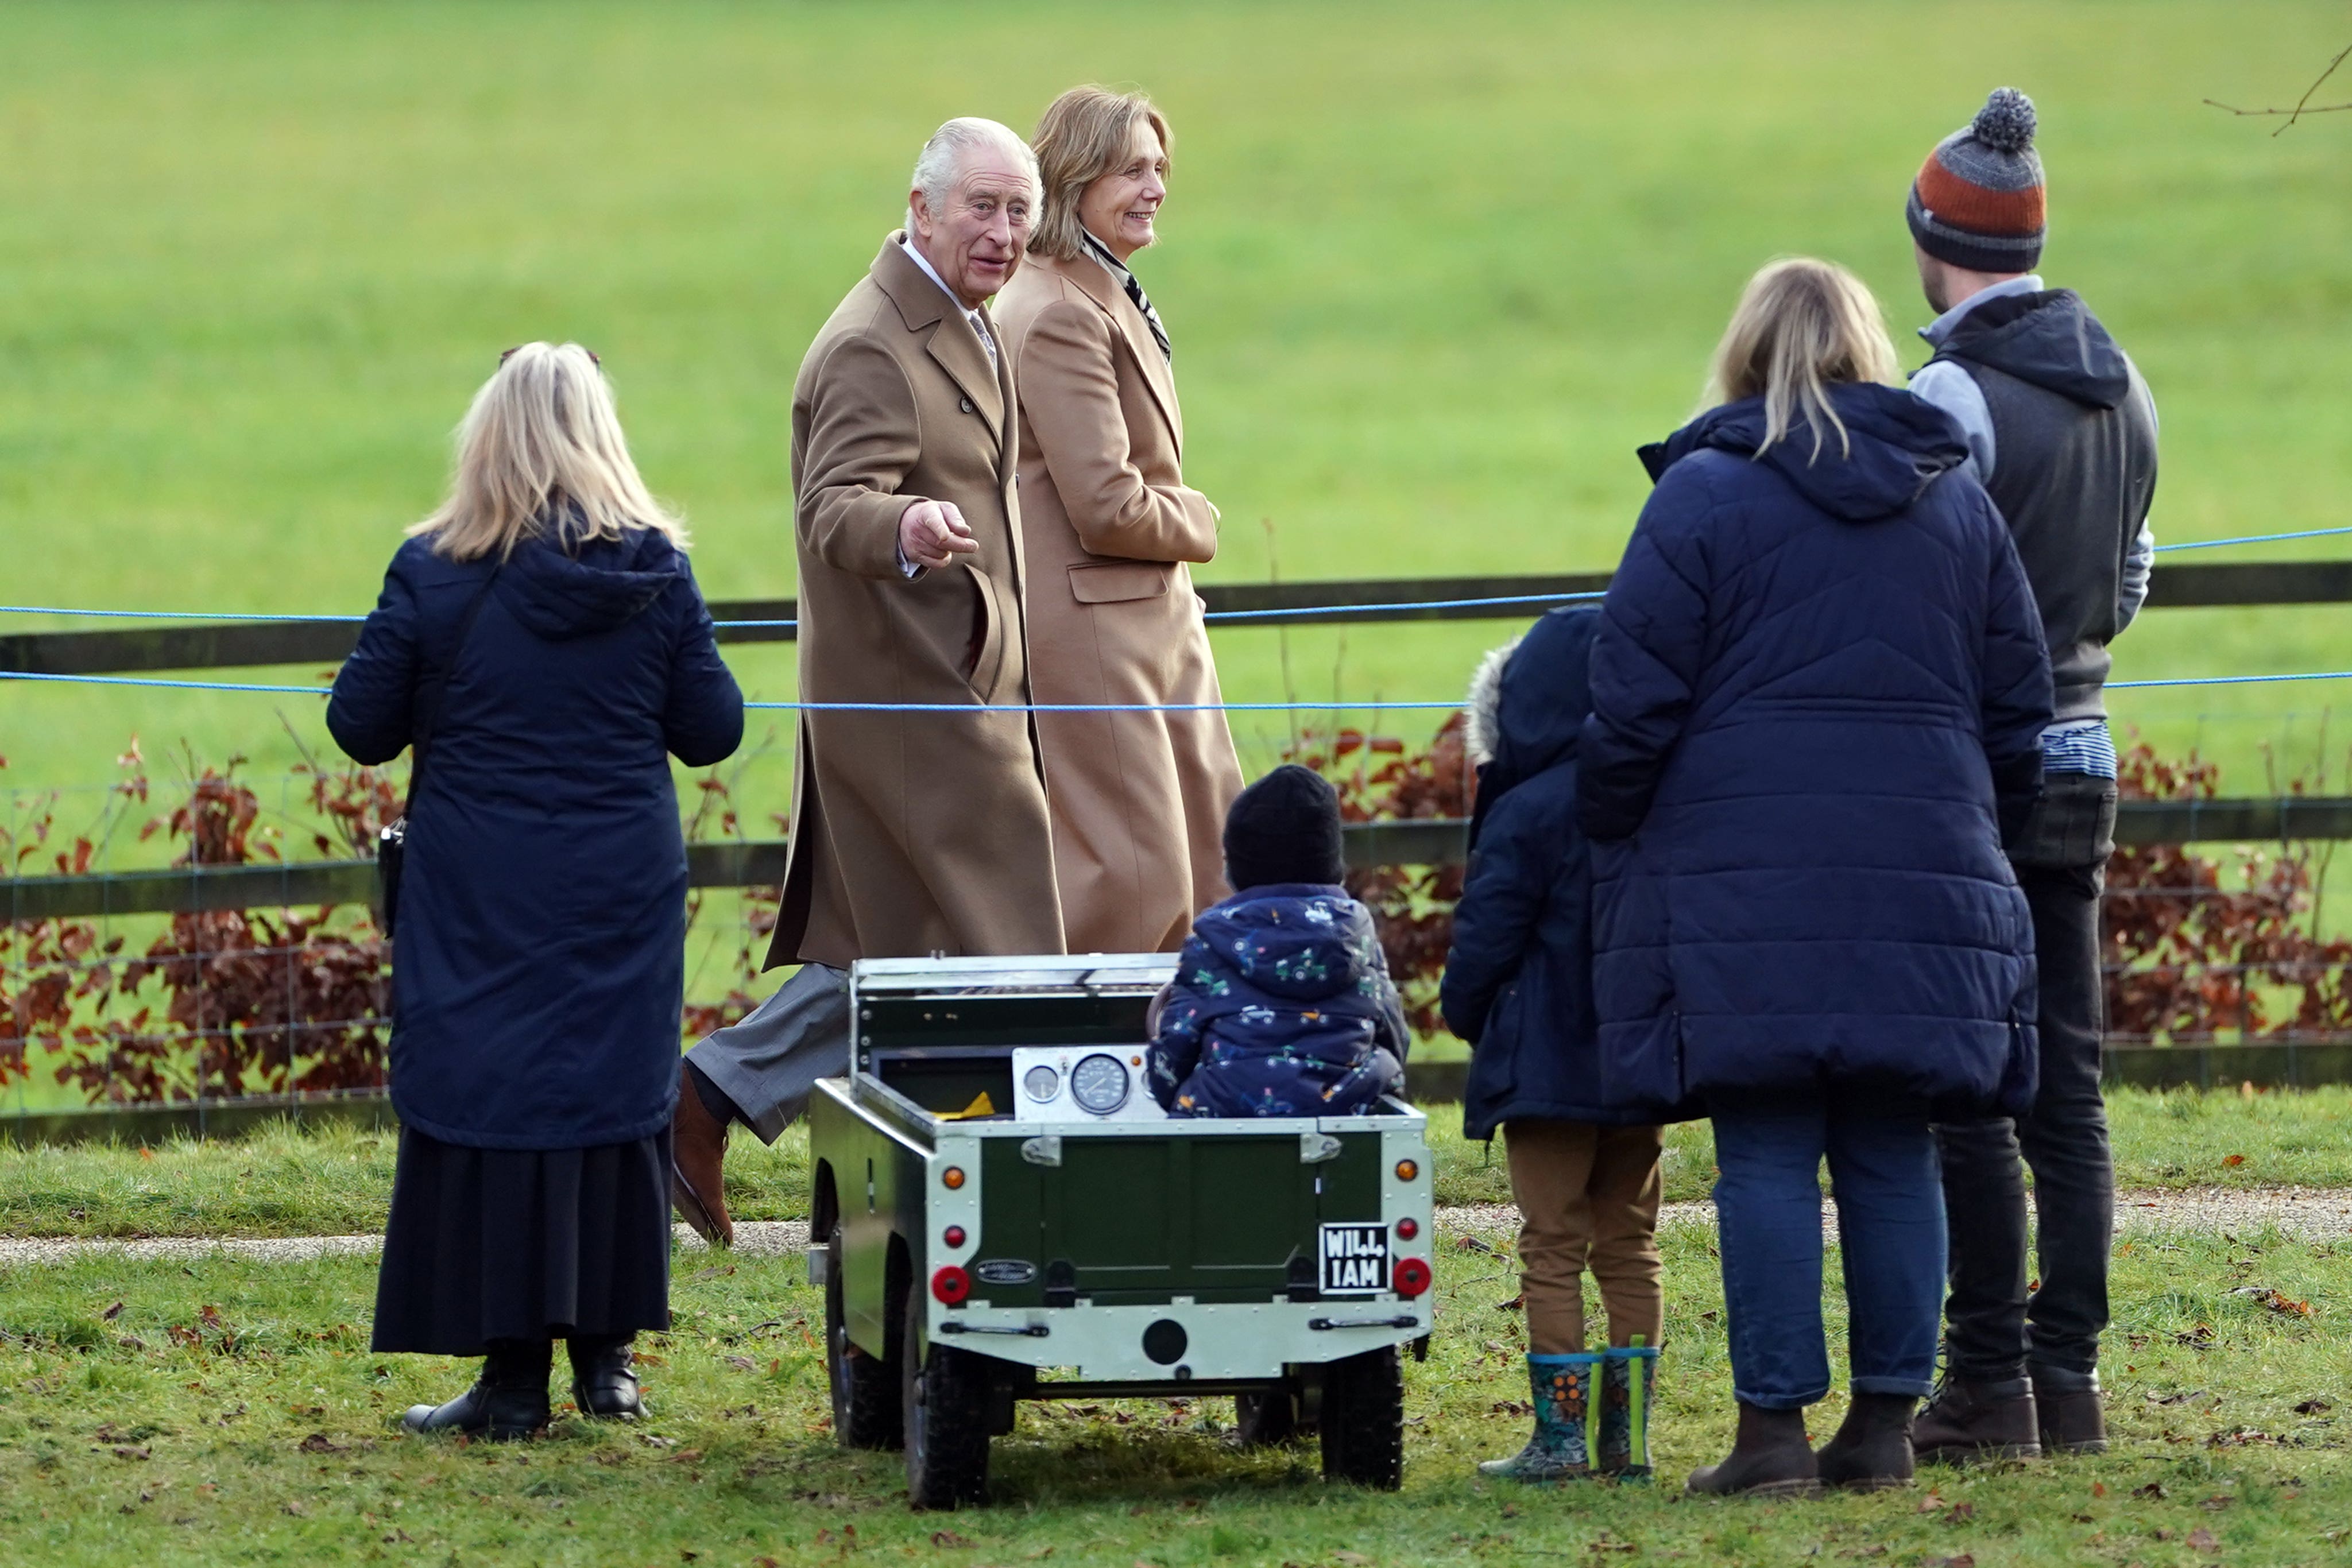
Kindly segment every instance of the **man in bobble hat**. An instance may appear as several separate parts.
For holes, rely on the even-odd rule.
[[[1916,1423],[1914,1448],[1923,1462],[2105,1449],[2096,1371],[2099,1335],[2107,1322],[2107,1271],[2113,1220],[2113,1167],[2100,1086],[2103,1018],[2098,905],[2116,810],[2116,759],[2102,699],[2111,643],[2144,601],[2154,544],[2147,521],[2157,474],[2157,412],[2137,368],[2074,291],[2046,288],[2036,272],[2046,230],[2045,193],[2032,103],[2016,89],[2000,88],[1970,123],[1936,146],[1911,188],[1906,213],[1927,301],[1941,314],[1921,332],[1936,350],[1910,389],[1953,417],[1970,447],[1970,465],[2007,519],[2037,600],[2054,675],[2056,719],[2042,737],[2043,798],[2009,852],[2033,919],[2040,979],[2038,1093],[2029,1115],[1947,1124],[1939,1129],[1951,1249],[1945,1385]],[[2040,1284],[2030,1291],[2023,1165],[2035,1173]]]

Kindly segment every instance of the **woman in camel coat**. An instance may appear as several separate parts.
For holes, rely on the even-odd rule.
[[[1080,87],[1062,95],[1045,112],[1033,139],[1045,186],[1044,212],[1024,264],[994,305],[1020,402],[1020,489],[1034,700],[1041,704],[1214,705],[1222,701],[1202,615],[1186,565],[1213,558],[1217,509],[1181,480],[1182,424],[1165,329],[1125,262],[1155,239],[1152,222],[1164,193],[1170,136],[1164,116],[1143,97]],[[1209,711],[1037,715],[1068,951],[1171,951],[1181,947],[1195,914],[1225,894],[1219,838],[1225,811],[1244,782],[1224,715]]]

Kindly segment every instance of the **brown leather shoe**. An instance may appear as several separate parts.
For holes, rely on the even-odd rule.
[[[709,1113],[681,1062],[679,1093],[672,1128],[671,1192],[675,1209],[688,1224],[714,1246],[731,1247],[735,1236],[723,1199],[723,1164],[729,1127]]]
[[[1917,1463],[1962,1464],[1978,1460],[2039,1458],[2042,1453],[2034,1389],[2029,1377],[1983,1382],[1948,1375],[1934,1401],[1918,1416],[1911,1437]]]
[[[1803,1410],[1768,1410],[1741,1402],[1738,1406],[1738,1423],[1734,1448],[1722,1462],[1692,1471],[1685,1490],[1691,1494],[1726,1496],[1812,1496],[1821,1490],[1817,1462],[1807,1437]]]
[[[2045,1456],[2103,1454],[2107,1450],[2102,1396],[2095,1385],[2079,1389],[2044,1388],[2037,1382],[2035,1394],[2040,1441]]]

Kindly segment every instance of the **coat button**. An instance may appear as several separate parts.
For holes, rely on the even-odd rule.
[[[968,414],[974,412],[974,406],[970,399],[966,397],[960,400],[961,412]]]

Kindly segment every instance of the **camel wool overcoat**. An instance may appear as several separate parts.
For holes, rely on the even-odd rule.
[[[945,705],[971,712],[803,712],[800,721],[788,869],[768,967],[806,959],[843,967],[856,957],[1063,952],[1043,768],[1029,714],[977,709],[1031,702],[1010,352],[992,360],[961,309],[905,251],[896,232],[814,339],[795,380],[792,442],[799,582],[797,660],[803,701]],[[980,549],[909,579],[898,556],[899,517],[919,498],[955,504]]]
[[[1182,421],[1171,366],[1138,308],[1107,269],[1087,255],[1069,260],[1033,254],[996,301],[1019,392],[1021,524],[1028,570],[1033,684],[1039,704],[1218,704],[1222,698],[1202,611],[1186,563],[1210,561],[1216,549],[1216,510],[1181,478]],[[1244,781],[1224,714],[1215,711],[1039,715],[1066,940],[1070,952],[1179,950],[1196,915],[1226,895],[1220,843],[1223,817]]]

